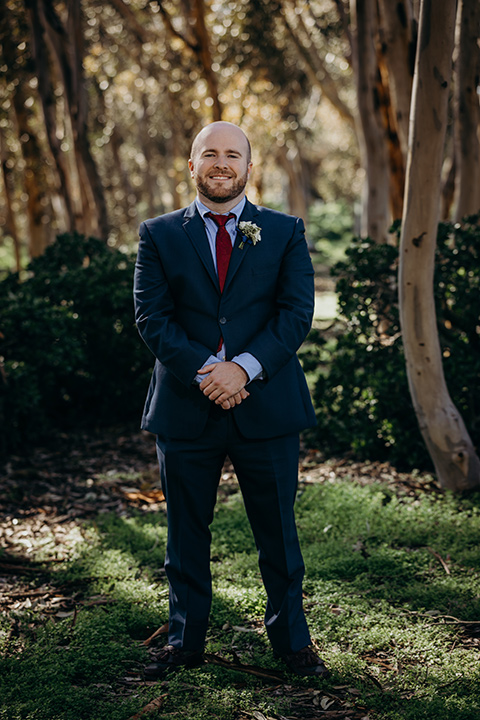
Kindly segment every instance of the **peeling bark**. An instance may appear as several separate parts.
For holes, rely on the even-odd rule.
[[[412,0],[379,0],[379,6],[381,22],[380,30],[382,53],[385,57],[388,73],[390,92],[394,109],[395,123],[405,164],[407,156],[410,106],[413,77],[416,40],[416,34],[414,28]]]

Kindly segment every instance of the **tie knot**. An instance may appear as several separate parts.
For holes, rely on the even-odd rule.
[[[226,223],[231,219],[236,217],[232,212],[227,215],[215,214],[211,212],[207,212],[206,216],[212,219],[216,223],[218,227],[225,227]]]

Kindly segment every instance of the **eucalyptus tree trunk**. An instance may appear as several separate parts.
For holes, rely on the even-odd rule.
[[[107,209],[103,185],[91,151],[88,133],[88,102],[83,69],[84,49],[84,38],[81,17],[82,12],[81,5],[77,0],[68,0],[67,4],[68,10],[67,30],[70,47],[70,66],[72,85],[69,107],[72,124],[77,165],[89,206],[94,212],[98,225],[98,231],[102,239],[106,240],[109,232],[109,226]]]
[[[217,76],[212,66],[212,57],[209,32],[205,20],[205,2],[201,0],[181,0],[181,13],[184,17],[184,27],[182,32],[177,27],[177,23],[173,24],[172,17],[164,3],[159,3],[159,9],[165,24],[167,31],[171,37],[179,38],[194,55],[207,83],[212,103],[212,121],[218,121],[222,119],[223,108],[219,96]],[[179,15],[177,10],[176,16],[177,20]]]
[[[219,98],[218,83],[216,74],[212,67],[212,58],[210,46],[210,39],[205,20],[205,5],[204,0],[194,0],[193,5],[194,28],[197,42],[196,45],[196,52],[199,59],[200,65],[203,69],[206,81],[208,85],[210,96],[213,102],[212,108],[213,120],[219,122],[222,118],[222,105]]]
[[[75,214],[75,199],[67,155],[62,151],[59,136],[57,122],[57,105],[52,80],[50,76],[50,64],[45,60],[48,56],[44,35],[45,31],[41,22],[36,0],[24,0],[29,19],[32,38],[32,53],[35,63],[35,70],[38,81],[38,87],[43,113],[47,138],[58,176],[58,185],[57,190],[64,203],[64,210],[66,218],[66,230],[71,231],[75,229],[75,215],[80,215],[79,208]]]
[[[402,216],[408,141],[409,117],[415,53],[416,33],[414,29],[412,0],[398,0],[394,3],[389,0],[378,0],[380,17],[379,30],[379,65],[382,81],[378,91],[389,100],[383,103],[385,110],[388,130],[386,140],[389,152],[390,168],[390,203],[393,219],[398,219]]]
[[[41,255],[54,236],[52,229],[52,217],[53,213],[49,197],[48,179],[45,170],[45,164],[42,149],[37,136],[33,129],[35,127],[28,101],[28,84],[25,80],[25,67],[18,59],[18,51],[14,28],[16,20],[8,5],[0,2],[0,34],[5,62],[5,78],[12,89],[11,97],[24,164],[23,173],[23,185],[27,196],[26,211],[28,230],[28,245],[30,257]]]
[[[476,213],[480,210],[480,147],[478,134],[480,129],[480,107],[477,89],[480,73],[480,50],[478,44],[480,36],[480,0],[459,0],[457,19],[455,71],[455,153],[457,164],[457,169],[454,202],[455,212],[455,220],[460,221],[463,217]]]
[[[80,194],[83,206],[84,231],[99,234],[106,240],[109,229],[106,204],[103,186],[91,152],[88,136],[88,105],[83,73],[83,31],[81,25],[81,4],[75,0],[67,0],[68,16],[68,31],[63,25],[52,0],[39,0],[39,15],[46,31],[46,35],[58,73],[62,80],[73,136],[75,160],[80,186]]]
[[[447,105],[450,86],[456,0],[446,0],[438,4],[434,0],[422,0],[420,11],[419,34],[413,88],[405,202],[400,247],[399,289],[400,293],[400,316],[409,385],[413,403],[422,434],[432,458],[440,485],[453,490],[469,489],[480,485],[480,464],[463,421],[449,395],[444,376],[436,320],[433,286],[434,263],[441,188],[441,173],[447,122]]]
[[[288,180],[288,207],[291,214],[302,218],[307,224],[310,202],[309,181],[307,169],[299,148],[296,143],[289,147],[287,145],[279,146],[277,154],[279,162],[283,169]]]
[[[380,32],[382,49],[387,67],[390,91],[396,122],[396,127],[405,164],[407,156],[410,107],[414,65],[416,34],[414,29],[412,0],[398,0],[394,3],[390,0],[378,0],[381,22]]]
[[[383,120],[384,134],[384,141],[386,145],[388,161],[389,179],[389,199],[390,219],[396,220],[401,218],[403,210],[403,202],[405,182],[405,172],[406,158],[403,154],[398,134],[394,108],[392,100],[389,76],[383,55],[379,52],[378,61],[378,73],[376,87],[376,95],[380,112]]]
[[[377,242],[383,242],[387,240],[390,221],[389,198],[389,172],[387,146],[385,140],[385,129],[378,94],[378,67],[375,43],[377,28],[376,0],[351,0],[351,15],[352,55],[357,91],[359,127],[357,132],[362,156],[362,165],[366,173],[364,184],[361,230],[361,235],[367,235]]]
[[[287,31],[295,45],[300,57],[302,58],[306,74],[313,87],[318,87],[326,98],[344,120],[355,130],[355,120],[351,110],[342,99],[338,93],[336,82],[328,70],[325,62],[319,52],[303,17],[304,13],[310,13],[308,18],[313,26],[315,21],[308,4],[300,15],[297,11],[296,1],[289,0],[285,3],[282,18]]]
[[[14,249],[15,261],[15,271],[21,272],[21,251],[20,240],[17,228],[15,216],[13,209],[13,203],[10,178],[11,172],[8,161],[8,153],[5,141],[2,133],[0,131],[0,155],[1,173],[4,189],[6,216],[6,232],[12,237]]]

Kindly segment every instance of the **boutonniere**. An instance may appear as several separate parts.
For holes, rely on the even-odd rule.
[[[243,249],[245,242],[255,245],[261,240],[261,230],[255,223],[244,221],[239,223],[238,228],[241,233],[243,238],[239,246],[240,249]]]

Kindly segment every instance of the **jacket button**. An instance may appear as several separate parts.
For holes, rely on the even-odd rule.
[[[227,319],[225,317],[221,317],[219,320],[219,323],[223,325],[227,323]]]

